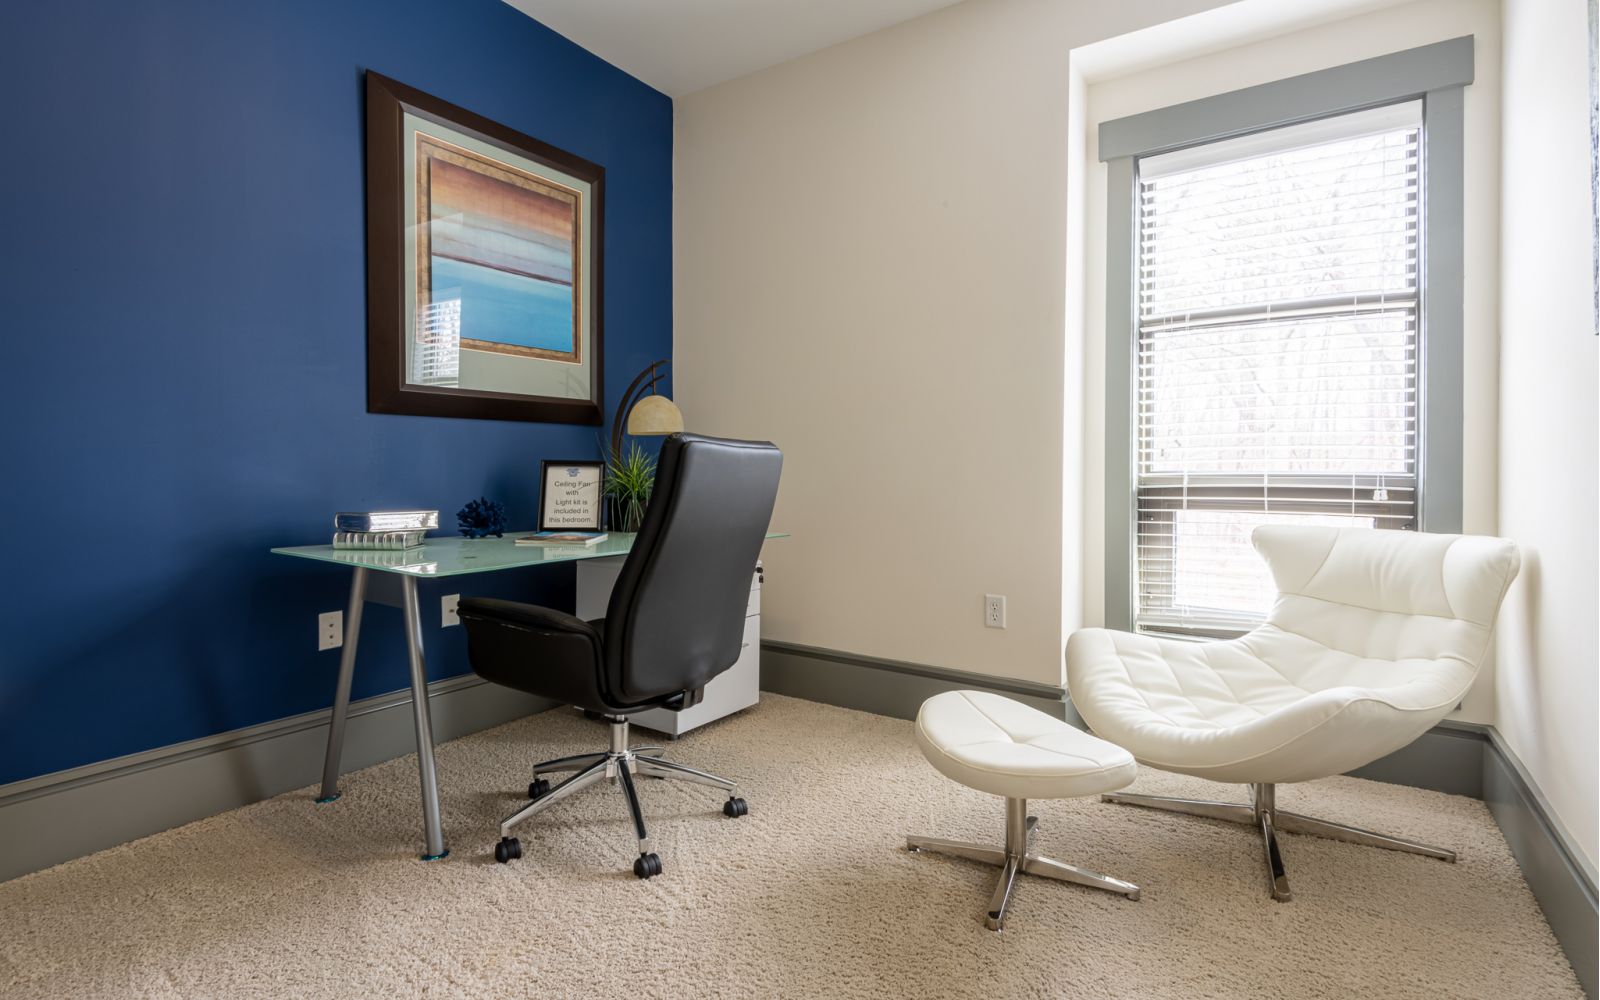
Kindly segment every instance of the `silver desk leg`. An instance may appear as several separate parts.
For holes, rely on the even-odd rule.
[[[424,821],[425,849],[421,859],[427,861],[442,859],[448,855],[442,832],[439,800],[420,618],[415,577],[406,574],[401,576],[404,614],[410,671]]]
[[[337,785],[354,668],[369,571],[363,567],[356,567],[353,572],[350,596],[345,618],[345,633],[336,688],[320,793],[317,803],[330,803],[341,797]]]

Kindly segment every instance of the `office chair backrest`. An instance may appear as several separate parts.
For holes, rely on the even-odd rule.
[[[1408,659],[1456,659],[1477,670],[1487,652],[1491,631],[1506,591],[1519,570],[1520,558],[1516,544],[1503,538],[1360,528],[1273,525],[1254,528],[1251,541],[1269,565],[1280,595],[1268,617],[1269,624],[1354,656],[1397,661]]]
[[[605,627],[605,683],[619,703],[634,704],[676,692],[696,691],[739,659],[752,576],[773,511],[782,463],[781,452],[772,444],[673,434],[662,445],[653,493],[637,538],[612,590]]]

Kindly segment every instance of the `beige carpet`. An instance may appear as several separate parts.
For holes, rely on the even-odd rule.
[[[640,785],[665,875],[642,883],[629,873],[634,845],[619,791],[600,785],[523,829],[524,860],[502,867],[491,860],[497,818],[517,806],[531,760],[602,747],[604,727],[562,709],[442,745],[439,760],[450,858],[419,864],[419,785],[409,756],[346,776],[340,803],[318,807],[308,788],[0,885],[0,997],[715,997],[1576,998],[1582,993],[1483,804],[1472,800],[1342,777],[1280,791],[1282,806],[1458,848],[1459,865],[1291,835],[1282,844],[1296,902],[1276,905],[1265,896],[1258,845],[1245,828],[1081,800],[1037,802],[1040,851],[1140,883],[1142,902],[1068,885],[1023,879],[1004,935],[980,926],[994,871],[974,864],[902,850],[905,832],[999,841],[1001,802],[954,785],[928,768],[912,744],[910,723],[768,695],[758,708],[680,739],[670,756],[745,781],[751,816],[725,820],[715,790],[648,780]],[[1233,797],[1239,790],[1147,771],[1135,787],[1143,791]]]

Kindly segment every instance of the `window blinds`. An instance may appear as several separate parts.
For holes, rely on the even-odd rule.
[[[1135,628],[1144,631],[1226,636],[1255,626],[1269,608],[1276,590],[1248,539],[1253,526],[1274,522],[1414,528],[1417,490],[1420,150],[1421,102],[1409,102],[1145,158],[1138,163],[1137,551]]]

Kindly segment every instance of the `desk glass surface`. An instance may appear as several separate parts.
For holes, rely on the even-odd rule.
[[[636,533],[610,532],[607,538],[592,546],[572,545],[515,545],[514,538],[531,532],[509,532],[502,538],[471,539],[443,536],[425,538],[424,545],[404,550],[335,549],[331,544],[272,548],[271,553],[372,570],[421,577],[443,577],[624,555],[631,549]],[[785,532],[768,532],[767,539],[787,537]]]

